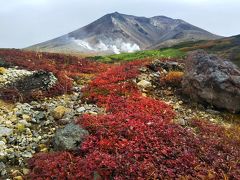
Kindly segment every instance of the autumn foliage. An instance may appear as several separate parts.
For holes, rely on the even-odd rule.
[[[184,73],[180,71],[172,71],[168,72],[165,76],[160,79],[162,85],[168,85],[177,87],[181,86],[181,82],[184,75]]]
[[[107,65],[100,63],[95,62],[88,59],[80,58],[68,55],[49,53],[41,53],[29,52],[18,50],[13,50],[1,49],[0,54],[1,60],[10,65],[15,66],[29,70],[37,70],[37,71],[41,70],[51,72],[56,76],[58,80],[56,84],[49,90],[36,93],[37,92],[26,92],[28,93],[21,92],[16,89],[1,89],[1,94],[2,92],[1,98],[4,98],[6,100],[12,100],[29,101],[34,100],[45,97],[50,97],[60,95],[64,93],[68,93],[71,92],[73,84],[73,79],[84,74],[99,73],[105,71],[107,67]]]
[[[61,152],[37,154],[28,162],[32,172],[28,176],[29,179],[72,179],[115,179],[119,180],[128,179],[240,179],[240,174],[239,170],[240,166],[240,146],[238,141],[235,141],[225,134],[225,129],[221,127],[202,120],[192,120],[189,128],[185,128],[172,122],[175,115],[171,107],[163,102],[147,97],[143,97],[133,81],[139,74],[138,69],[147,62],[141,61],[136,61],[120,65],[114,65],[105,72],[101,73],[83,90],[84,96],[84,100],[94,102],[106,109],[106,114],[94,116],[92,115],[85,115],[77,119],[76,123],[82,126],[90,132],[90,136],[83,142],[77,151],[71,152]]]

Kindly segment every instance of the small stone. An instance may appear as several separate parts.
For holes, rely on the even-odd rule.
[[[151,82],[150,82],[146,80],[141,80],[141,81],[137,83],[137,85],[143,88],[148,88],[152,86]]]
[[[164,68],[162,72],[163,74],[167,74],[168,72],[168,70],[167,72]]]
[[[4,83],[8,81],[4,78],[2,77],[1,77],[0,78],[0,83]]]
[[[41,152],[48,152],[48,148],[44,148],[39,151]]]
[[[32,136],[32,133],[30,129],[28,128],[24,129],[26,130],[26,134],[30,136]]]
[[[210,118],[209,121],[214,122],[215,120],[216,119]]]
[[[177,103],[172,107],[176,110],[177,110],[181,108],[181,106]]]
[[[86,104],[85,106],[84,104],[84,108],[87,110],[90,110],[91,109],[90,105]]]
[[[0,175],[3,176],[7,174],[7,173],[6,169],[4,169],[2,170]]]
[[[21,175],[21,172],[18,170],[11,170],[12,174],[11,172],[12,176],[13,176],[17,177]]]
[[[45,148],[46,148],[46,145],[44,144],[39,144],[38,147],[40,151]]]
[[[98,115],[98,113],[93,111],[89,111],[88,113],[92,115]]]
[[[79,97],[79,94],[78,93],[74,93],[74,95],[70,98],[74,101],[77,101]]]
[[[3,141],[6,145],[7,142],[6,138],[2,138],[1,141]]]
[[[159,78],[160,77],[160,73],[153,73],[152,75],[155,77]]]
[[[8,136],[12,134],[13,130],[9,128],[5,127],[1,127],[0,125],[0,137],[4,136]]]
[[[179,101],[178,104],[181,104],[179,105],[183,104],[183,101]]]
[[[54,119],[58,120],[62,118],[66,112],[66,108],[63,106],[60,106],[56,107],[53,111],[53,115]]]
[[[0,141],[0,150],[1,148],[1,147],[5,147],[5,142],[4,141]]]
[[[17,116],[15,115],[11,115],[11,117],[10,115],[8,119],[13,122],[16,122],[17,120]]]
[[[0,171],[4,170],[6,167],[6,165],[2,162],[0,162]]]
[[[187,124],[186,120],[182,118],[181,118],[177,120],[178,123],[183,126],[186,126]]]
[[[31,156],[33,155],[29,152],[23,152],[22,155],[22,157],[29,158],[33,157]]]
[[[12,179],[14,180],[24,180],[22,176],[17,176]]]
[[[26,168],[23,168],[22,171],[24,175],[25,175],[29,174],[30,170]]]
[[[39,121],[44,119],[45,117],[45,113],[43,111],[39,111],[35,116],[36,121]]]
[[[81,113],[85,111],[86,109],[83,107],[79,107],[76,111],[79,113]]]
[[[29,121],[31,120],[31,117],[29,115],[23,114],[22,117],[24,120]]]
[[[31,125],[31,123],[29,123],[25,120],[20,120],[19,123],[25,125],[23,126],[30,127]]]
[[[139,70],[142,72],[146,72],[147,70],[147,68],[145,67],[141,67]]]
[[[5,142],[1,141],[0,142],[0,158],[5,156],[7,153],[6,154],[6,149],[7,147]]]
[[[25,175],[29,174],[30,170],[31,169],[23,168],[22,171],[24,175]]]
[[[0,74],[5,74],[7,71],[8,70],[3,67],[0,67]]]

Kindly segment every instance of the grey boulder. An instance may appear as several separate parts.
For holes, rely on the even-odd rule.
[[[232,112],[240,112],[240,71],[237,66],[230,62],[222,59],[214,55],[208,55],[205,51],[201,50],[191,52],[186,62],[186,66],[185,75],[182,82],[183,93],[187,95],[192,99],[201,102],[207,103],[211,105],[220,109],[225,109]]]
[[[54,137],[53,141],[54,149],[57,150],[74,150],[78,149],[80,145],[83,141],[89,134],[87,130],[84,129],[78,125],[71,123],[62,128],[63,129],[58,129]]]

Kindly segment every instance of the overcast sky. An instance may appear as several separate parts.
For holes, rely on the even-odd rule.
[[[228,36],[240,34],[240,0],[0,0],[0,48],[22,48],[28,46],[54,38],[72,31],[90,23],[104,15],[116,11],[120,13],[150,17],[158,15],[164,15],[173,18],[182,19],[192,24],[207,30],[213,33],[224,36]]]

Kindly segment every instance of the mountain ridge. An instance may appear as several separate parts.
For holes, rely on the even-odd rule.
[[[172,45],[181,42],[192,40],[200,40],[217,39],[221,37],[207,31],[192,25],[180,19],[174,19],[164,16],[155,16],[149,18],[123,14],[115,12],[103,16],[95,21],[89,24],[57,38],[28,47],[28,50],[53,52],[66,51],[89,53],[100,52],[108,54],[109,53],[131,52],[139,50],[143,50],[156,45],[163,43]]]

